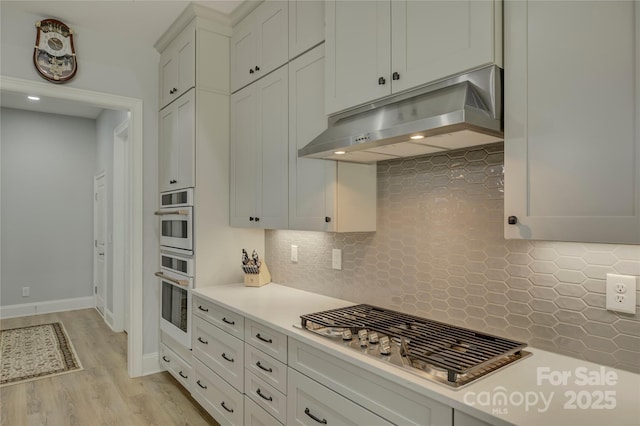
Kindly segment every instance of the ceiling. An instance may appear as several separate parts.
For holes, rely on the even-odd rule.
[[[186,0],[113,0],[57,1],[10,1],[2,0],[0,4],[2,8],[13,8],[43,17],[60,19],[72,28],[75,26],[90,27],[99,31],[111,32],[115,30],[122,36],[129,37],[149,46],[153,45],[187,6],[190,2]],[[41,101],[29,101],[24,94],[9,92],[2,90],[0,94],[0,106],[10,108],[61,114],[96,119],[103,109],[76,102],[42,97]],[[243,0],[210,0],[193,2],[228,15],[241,4]]]

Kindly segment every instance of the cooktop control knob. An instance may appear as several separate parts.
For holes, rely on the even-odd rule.
[[[342,333],[342,339],[346,341],[348,341],[352,339],[352,334],[350,330],[351,329],[345,329]]]
[[[389,338],[387,336],[383,336],[379,341],[380,345],[379,351],[381,355],[389,355],[391,354],[391,350]]]
[[[371,332],[368,338],[370,343],[373,344],[377,344],[379,341],[379,337],[377,333],[378,332]]]
[[[367,342],[368,334],[366,329],[362,329],[358,331],[358,336],[361,348],[367,346]]]

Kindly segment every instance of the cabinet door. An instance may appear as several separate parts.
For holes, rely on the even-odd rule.
[[[392,425],[389,422],[340,395],[290,368],[289,367],[288,383],[287,425],[315,425],[319,423],[331,425]]]
[[[362,1],[327,1],[325,10],[326,28],[326,76],[325,107],[328,115],[387,95],[391,93],[390,66],[391,62],[390,31],[390,1]]]
[[[195,86],[195,31],[194,27],[188,27],[163,51],[160,61],[160,107],[161,109],[190,89]]]
[[[160,110],[168,104],[174,99],[173,94],[173,88],[177,86],[178,74],[177,63],[174,51],[169,47],[162,53],[160,60],[159,72],[160,88],[160,100],[159,98]]]
[[[505,75],[505,238],[514,238],[616,243],[640,243],[640,146],[638,94],[639,71],[637,67],[640,44],[636,42],[639,10],[637,2],[611,1],[565,2],[530,2],[506,2],[505,7],[505,68],[509,70]],[[508,226],[508,216],[517,217],[517,224]]]
[[[230,157],[230,225],[238,227],[255,227],[254,221],[257,211],[257,197],[258,161],[259,155],[257,151],[257,112],[256,85],[251,85],[232,95],[231,102],[230,123],[231,121],[230,138],[231,144]]]
[[[259,6],[256,10],[256,26],[258,45],[256,63],[254,67],[256,71],[256,78],[259,78],[274,70],[287,62],[288,58],[288,1],[266,1]]]
[[[293,59],[324,40],[324,11],[325,7],[323,1],[315,0],[294,0],[289,2],[289,59]]]
[[[298,158],[298,151],[327,128],[327,118],[324,112],[324,46],[318,46],[313,50],[291,62],[289,66],[289,228],[294,229],[334,232],[335,218],[333,214],[335,207],[335,194],[336,162],[328,160]]]
[[[230,53],[231,73],[230,77],[231,81],[231,91],[234,92],[253,81],[255,74],[254,68],[257,60],[257,39],[256,30],[251,18],[250,14],[233,29],[233,34],[231,38]]]
[[[286,229],[288,225],[288,81],[287,66],[285,66],[255,83],[257,92],[257,126],[258,178],[254,183],[258,189],[258,226],[263,228],[278,229]]]
[[[176,98],[190,89],[190,88],[195,87],[195,28],[189,26],[175,41],[176,45],[175,47],[177,66],[177,91],[173,94]]]
[[[431,1],[395,0],[391,2],[392,54],[392,67],[393,91],[396,92],[450,76],[494,62],[495,10],[494,0],[469,0],[459,1],[441,0]]]
[[[195,186],[194,166],[195,160],[195,90],[188,93],[166,108],[160,113],[159,166],[159,187],[161,192]]]

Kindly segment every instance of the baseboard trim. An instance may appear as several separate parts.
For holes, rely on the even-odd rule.
[[[18,317],[49,313],[75,310],[95,307],[95,300],[94,296],[58,300],[14,305],[0,306],[0,319],[4,319]]]
[[[105,322],[110,328],[113,331],[115,331],[113,325],[114,319],[113,314],[110,310],[105,307],[104,315],[103,318]]]
[[[147,354],[143,354],[143,370],[142,375],[148,375],[157,373],[163,371],[160,365],[159,360],[159,352]]]

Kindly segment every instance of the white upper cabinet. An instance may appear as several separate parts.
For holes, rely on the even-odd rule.
[[[162,52],[160,60],[160,99],[159,101],[161,109],[190,89],[195,86],[195,48],[195,27],[191,26],[186,29]]]
[[[276,229],[286,229],[288,225],[288,100],[288,75],[286,66],[232,95],[231,100],[231,166],[230,225],[238,227],[252,227]]]
[[[488,64],[501,63],[502,51],[496,52],[494,36],[496,28],[502,30],[501,20],[496,22],[495,8],[501,6],[499,1],[473,0],[457,1],[446,0],[434,1],[395,1],[391,2],[392,53],[391,60],[392,66],[391,73],[392,89],[394,93]],[[499,12],[498,19],[502,17]]]
[[[195,90],[191,90],[160,112],[159,160],[159,190],[163,192],[195,186]]]
[[[355,232],[376,231],[376,166],[331,161],[327,160],[299,158],[297,150],[303,147],[327,128],[327,118],[324,112],[324,44],[290,62],[289,67],[289,229],[335,232]]]
[[[289,59],[293,59],[321,42],[325,40],[324,15],[325,11],[324,2],[320,0],[294,0],[289,2]]]
[[[234,92],[255,80],[264,76],[287,62],[288,58],[288,3],[284,1],[265,1],[234,27],[231,39],[231,91]]]
[[[326,91],[326,111],[329,115],[382,97],[490,64],[502,62],[502,5],[501,0],[429,1],[396,0],[390,1],[346,1],[326,1],[327,86]]]
[[[638,29],[640,10],[637,2],[620,1],[560,2],[514,1],[505,3],[505,238],[640,244],[640,101],[638,89],[640,83]]]
[[[329,114],[358,105],[377,98],[391,94],[391,82],[389,74],[391,69],[390,18],[390,1],[327,1],[325,10],[326,28],[326,69],[325,112]]]

